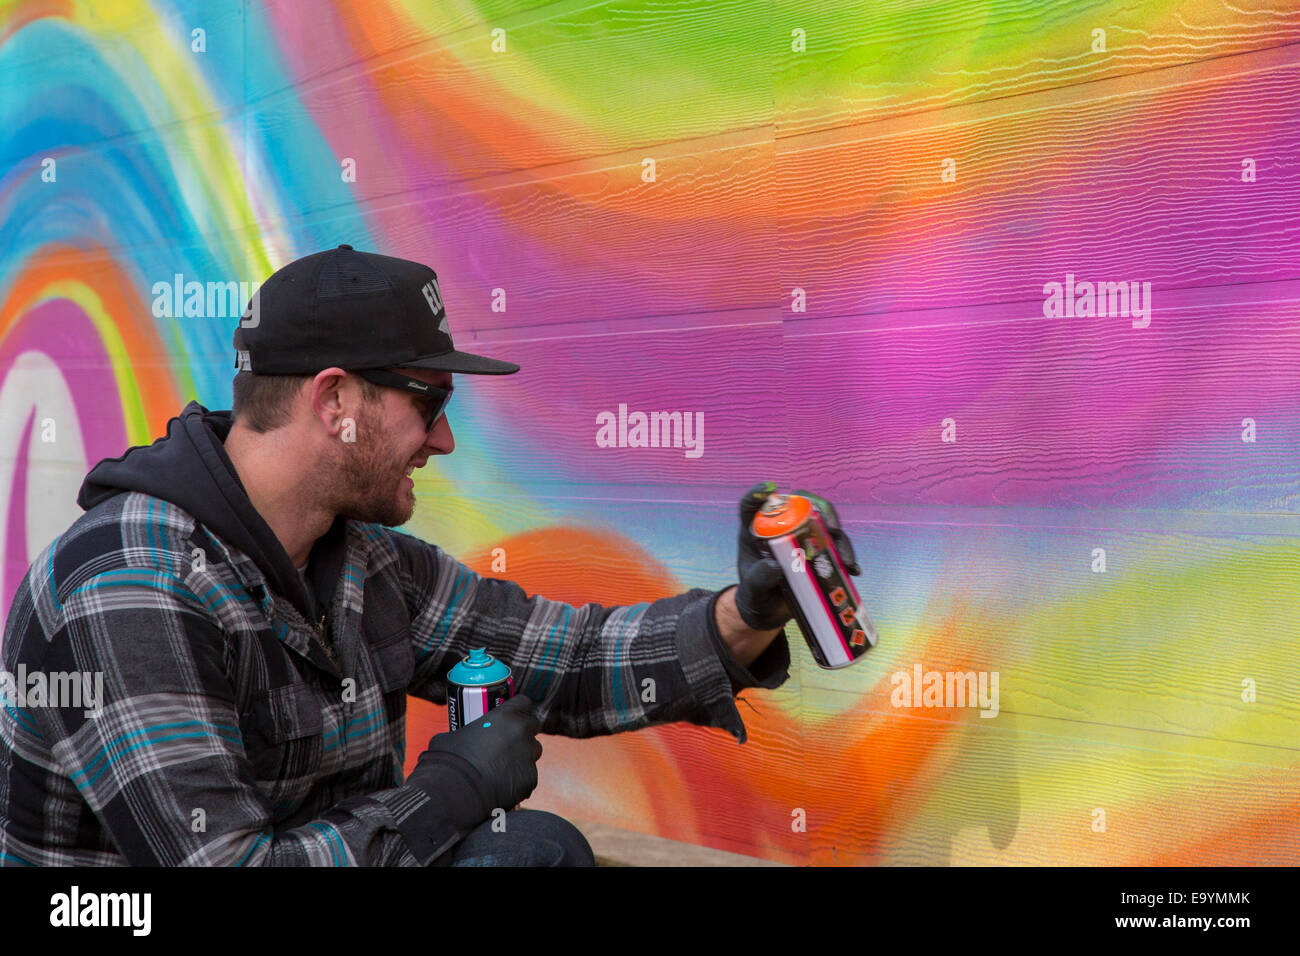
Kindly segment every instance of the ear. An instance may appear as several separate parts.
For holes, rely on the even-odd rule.
[[[331,435],[337,434],[342,427],[342,420],[345,414],[345,405],[343,391],[347,376],[345,371],[336,367],[331,367],[318,373],[309,384],[309,403],[313,417],[323,424]]]

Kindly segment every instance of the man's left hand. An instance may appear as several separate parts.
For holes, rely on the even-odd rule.
[[[774,558],[764,550],[751,531],[754,517],[770,495],[775,494],[777,486],[774,482],[759,482],[741,498],[737,567],[739,584],[734,595],[735,608],[744,626],[759,632],[782,628],[793,616],[782,587],[784,579],[780,566]]]
[[[776,493],[777,487],[774,482],[761,482],[752,487],[741,499],[738,544],[738,586],[725,592],[717,601],[715,618],[720,634],[738,663],[746,668],[764,651],[793,615],[785,593],[783,572],[775,559],[765,552],[750,530],[754,517],[770,495]],[[855,576],[861,573],[852,545],[841,527],[834,506],[822,496],[800,489],[791,493],[808,498],[818,510],[835,544],[846,571]]]

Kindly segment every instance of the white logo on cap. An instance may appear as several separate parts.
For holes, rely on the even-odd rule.
[[[425,284],[421,290],[435,317],[444,311],[443,301],[437,284],[436,277]]]

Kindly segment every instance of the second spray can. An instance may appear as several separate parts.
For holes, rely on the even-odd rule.
[[[818,665],[829,670],[851,664],[877,644],[875,628],[845,569],[828,528],[811,500],[800,495],[771,495],[754,517],[751,532],[773,556],[782,569],[787,597],[803,635]]]

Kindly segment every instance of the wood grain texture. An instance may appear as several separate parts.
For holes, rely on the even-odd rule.
[[[982,720],[969,712],[956,724],[901,711],[864,723],[851,701],[823,693],[805,700],[807,774],[813,804],[809,809],[810,860],[815,864],[1135,865],[1282,864],[1293,862],[1299,838],[1295,799],[1297,776],[1295,752],[1189,740],[1173,748],[1160,735],[1120,728],[1070,728],[1065,734],[1057,722],[1022,716]],[[1093,831],[1096,809],[1105,810],[1105,832]]]
[[[717,142],[656,149],[657,182],[642,182],[641,151],[483,184],[479,191],[393,195],[366,205],[366,214],[383,225],[386,254],[431,259],[445,282],[448,311],[457,333],[569,322],[763,308],[775,315],[777,250],[771,204],[772,144],[747,132]],[[299,234],[331,219],[357,226],[351,212],[341,208],[298,220],[300,208],[288,220],[271,222],[272,227]],[[506,290],[506,312],[492,312],[493,289]]]
[[[799,9],[778,21],[785,34],[779,69],[774,81],[778,135],[788,136],[874,119],[917,113],[937,113],[973,103],[989,103],[992,110],[1012,112],[1029,96],[1124,76],[1145,78],[1171,68],[1294,43],[1300,39],[1300,9],[1264,0],[1196,0],[1174,4],[1077,3],[1072,0],[1030,0],[993,4],[964,0],[887,0],[866,5],[836,0]],[[806,51],[793,52],[789,30],[798,27],[806,32]],[[1105,30],[1105,52],[1093,51],[1095,29]]]
[[[103,245],[123,252],[152,248],[175,261],[184,247],[213,248],[232,236],[246,237],[253,224],[244,217],[247,207],[224,204],[224,180],[244,172],[241,134],[242,117],[236,110],[221,114],[211,114],[181,123],[159,126],[77,151],[60,161],[59,174],[90,195],[101,194],[105,209],[91,211],[106,216],[116,197],[134,196],[135,200],[112,212],[113,223],[102,228]]]
[[[539,338],[482,347],[482,351],[521,364],[521,372],[503,379],[472,384],[474,407],[448,411],[453,434],[464,434],[465,444],[456,451],[456,466],[485,475],[527,473],[534,491],[545,494],[558,484],[574,491],[588,484],[692,485],[734,488],[737,496],[756,481],[754,473],[788,473],[784,460],[785,434],[778,400],[782,358],[779,325],[748,323],[748,316],[736,316],[737,321],[705,326],[569,338]],[[661,421],[653,437],[661,447],[601,447],[597,439],[617,441],[621,405],[625,414],[678,414],[674,422]]]
[[[743,0],[690,4],[653,0],[638,4],[571,2],[489,9],[480,22],[460,21],[461,12],[476,17],[469,9],[433,11],[419,23],[386,13],[383,4],[355,3],[338,6],[320,22],[305,11],[286,16],[287,3],[271,4],[272,19],[303,41],[285,47],[291,73],[303,79],[276,92],[279,83],[253,77],[245,96],[270,123],[278,113],[310,107],[314,115],[331,116],[342,110],[359,118],[383,119],[386,129],[404,137],[449,144],[430,165],[413,171],[424,185],[440,185],[476,176],[529,169],[769,124],[772,116],[772,79],[779,49],[755,31],[753,4]],[[384,117],[354,108],[372,95],[384,103]],[[506,49],[494,53],[491,29],[504,29]]]
[[[1283,748],[1300,739],[1300,683],[1291,664],[1300,648],[1293,624],[1300,613],[1287,588],[1300,563],[1296,538],[1109,530],[1069,531],[1034,528],[858,524],[849,517],[846,523],[866,572],[857,586],[876,622],[883,643],[861,665],[831,673],[810,667],[801,653],[801,683],[806,694],[834,691],[857,695],[868,711],[893,707],[893,674],[923,671],[999,672],[1001,711],[1088,724],[1120,726],[1176,736]],[[1246,678],[1267,691],[1248,703],[1242,697]],[[1105,572],[1094,571],[1097,547],[1105,548]]]
[[[1290,283],[1265,289],[1241,285],[1225,292],[1177,292],[1157,301],[1150,327],[1136,330],[1126,318],[1045,318],[1040,303],[969,310],[954,308],[906,316],[856,316],[784,326],[787,393],[816,379],[816,401],[789,404],[789,459],[800,462],[805,480],[845,503],[1005,506],[1189,508],[1229,512],[1296,511],[1295,455],[1300,429],[1290,405],[1300,389],[1300,286]],[[1247,442],[1245,419],[1254,422],[1254,442]],[[945,442],[945,420],[956,426]]]
[[[4,47],[4,76],[0,84],[16,94],[38,88],[48,92],[31,100],[30,125],[7,129],[5,140],[15,145],[22,143],[24,156],[43,149],[67,150],[71,146],[118,140],[171,124],[190,122],[242,106],[245,69],[244,0],[206,0],[194,17],[174,17],[144,4],[79,4],[74,26],[56,17],[29,25],[42,39],[0,40]],[[205,30],[206,53],[191,51],[192,29]],[[115,99],[119,80],[129,89],[134,101]],[[68,139],[69,128],[58,125],[60,119],[75,120],[77,139]],[[77,80],[75,92],[58,89],[71,77]],[[45,131],[58,129],[58,137],[41,142]]]
[[[1147,280],[1158,293],[1192,287],[1291,280],[1299,273],[1294,241],[1300,225],[1300,178],[1290,157],[1300,145],[1300,127],[1291,121],[1300,103],[1300,46],[1192,66],[1165,84],[1103,82],[1087,87],[1068,100],[1043,92],[959,116],[932,113],[900,123],[864,124],[778,141],[776,187],[783,296],[788,309],[793,285],[808,290],[807,316],[891,314],[1042,301],[1044,284],[1072,273],[1102,281]],[[1242,160],[1249,158],[1268,173],[1243,183]],[[941,160],[956,160],[956,182],[941,182]]]
[[[304,87],[323,76],[372,59],[383,61],[427,52],[431,44],[447,45],[456,42],[459,32],[485,38],[497,24],[509,29],[551,15],[572,4],[558,4],[544,0],[479,0],[471,4],[428,4],[418,11],[418,18],[394,5],[338,0],[305,6],[298,0],[266,0],[258,5],[265,24],[283,37],[287,55],[294,51],[301,59],[285,84],[251,76],[247,91],[249,99],[258,99],[289,86]]]

